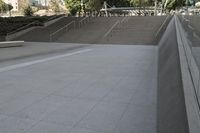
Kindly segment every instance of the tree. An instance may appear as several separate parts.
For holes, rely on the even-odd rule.
[[[99,11],[102,7],[102,1],[100,0],[88,0],[88,2],[86,4],[88,9],[92,11]]]
[[[60,11],[59,4],[59,0],[50,0],[50,1],[49,5],[51,9],[55,12],[59,12]]]
[[[4,12],[11,11],[13,8],[13,6],[9,4],[7,4],[1,0],[0,1],[0,12],[6,13]]]
[[[178,7],[183,6],[187,4],[186,1],[188,0],[164,0],[163,2],[165,3],[166,7],[164,7],[168,10],[175,10],[177,6]],[[189,3],[189,0],[188,1]]]
[[[33,11],[31,7],[30,6],[26,6],[28,7],[24,8],[24,15],[27,16],[32,16],[33,15]]]
[[[28,7],[28,0],[18,0],[18,4],[19,10],[20,12],[24,12],[24,9]]]
[[[134,6],[138,7],[139,6],[154,6],[154,0],[130,0],[130,3]]]
[[[106,0],[106,1],[110,6],[121,7],[127,7],[131,6],[131,4],[130,0]]]
[[[65,0],[65,5],[67,9],[68,9],[72,16],[73,15],[74,17],[74,14],[75,16],[78,11],[80,12],[81,10],[81,1],[79,0]]]

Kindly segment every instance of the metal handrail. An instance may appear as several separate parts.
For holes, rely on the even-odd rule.
[[[127,23],[130,19],[130,17],[127,17],[127,16],[121,20],[120,23],[120,27],[121,29],[121,24]],[[124,26],[123,24],[123,26],[124,28],[122,29],[126,29],[127,25]]]
[[[112,34],[115,28],[118,27],[116,28],[121,28],[120,25],[128,22],[130,18],[131,17],[126,17],[121,20],[118,20],[106,33],[103,38],[106,38],[106,36],[108,41],[109,37],[108,39],[109,35],[112,36]]]
[[[107,36],[111,33],[113,33],[112,32],[116,26],[118,26],[120,24],[120,20],[119,20],[116,22],[115,23],[106,33],[103,38],[109,37]],[[110,35],[112,36],[112,34]]]
[[[7,33],[7,36],[15,33],[24,29],[28,29],[26,28],[32,25],[33,25],[39,21],[35,21],[33,22],[32,22],[26,25],[19,28],[14,31]],[[58,16],[54,16],[45,21],[46,22],[47,22],[56,18],[63,17],[62,16],[64,15],[60,15],[59,17]]]
[[[60,32],[60,31],[65,30],[65,32],[70,29],[69,28],[72,24],[74,29],[75,29],[75,21],[73,21],[63,27],[54,32],[50,34],[50,41],[54,40],[53,39],[53,36]]]
[[[52,17],[51,16],[48,20],[44,21],[47,22],[53,20],[57,18],[63,17],[65,15],[63,14],[61,15],[56,15]]]
[[[81,28],[83,24],[85,24],[90,21],[90,17],[87,17],[83,18],[83,19],[79,21],[79,28]]]
[[[28,24],[24,26],[19,28],[14,31],[7,33],[7,36],[15,33],[24,29],[28,29],[26,28],[29,27],[37,22],[38,21],[34,21],[34,22]]]
[[[155,37],[159,37],[158,36],[165,25],[167,21],[170,17],[170,15],[168,15],[165,19],[161,26],[160,27],[157,31],[155,35]]]

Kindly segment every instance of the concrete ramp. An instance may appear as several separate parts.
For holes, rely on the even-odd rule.
[[[188,133],[188,126],[186,113],[184,95],[183,90],[181,73],[179,55],[176,33],[175,21],[176,20],[172,19],[167,28],[162,38],[159,43],[158,64],[158,133]]]

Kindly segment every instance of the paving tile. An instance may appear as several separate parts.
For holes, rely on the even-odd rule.
[[[78,127],[82,127],[92,129],[98,130],[106,132],[110,132],[113,131],[116,125],[120,119],[127,106],[127,104],[123,104],[109,103],[104,103],[102,102],[97,106],[85,117],[84,118],[78,125]]]
[[[31,106],[26,108],[23,110],[21,110],[21,111],[14,114],[12,115],[20,118],[24,118],[31,119],[39,121],[40,120],[50,113],[54,111],[64,104],[66,104],[66,103],[71,101],[71,99],[68,99],[64,97],[53,96],[51,95],[35,104],[31,105]]]
[[[9,118],[1,120],[0,121],[0,133],[22,133],[31,128],[36,122],[32,120],[25,119],[21,119],[13,117],[9,117]]]
[[[46,116],[43,120],[43,121],[56,123],[65,125],[69,126],[73,126],[83,118],[93,107],[96,103],[88,100],[81,100],[75,99],[63,105],[53,112]]]
[[[103,100],[103,101],[114,102],[125,103],[129,103],[131,99],[134,94],[135,93],[131,90],[127,89],[120,88],[122,89],[113,89]]]
[[[0,105],[0,115],[1,113],[4,114],[13,114],[25,108],[26,107],[27,107],[40,100],[41,99],[43,99],[46,95],[36,93],[32,93],[28,92],[29,93],[23,93],[25,94],[21,95],[14,99],[10,101]]]
[[[69,133],[105,133],[105,132],[91,129],[81,128],[76,127],[72,129]]]
[[[91,100],[95,100],[99,101],[100,100],[110,92],[110,89],[108,88],[92,88],[94,87],[90,88],[82,92],[78,97],[79,98]]]
[[[68,133],[71,128],[72,127],[69,127],[62,125],[50,123],[44,122],[40,122],[38,123],[28,131],[25,133]]]
[[[117,125],[115,131],[115,133],[156,133],[156,108],[154,105],[154,110],[151,109],[150,110],[148,106],[134,105],[136,106],[129,106],[121,119]]]

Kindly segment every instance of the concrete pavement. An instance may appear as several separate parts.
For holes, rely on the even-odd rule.
[[[148,133],[156,133],[156,111],[157,61],[157,48],[153,46],[141,46],[125,45],[121,46],[107,45],[98,45],[67,52],[68,56],[61,56],[64,54],[57,54],[55,59],[50,55],[45,58],[29,60],[24,59],[24,61],[19,63],[14,62],[12,65],[2,67],[0,62],[1,69],[11,67],[8,71],[0,71],[0,133],[76,133]],[[38,60],[42,60],[41,62],[33,64]],[[26,66],[22,64],[31,64]]]
[[[32,42],[24,42],[22,47],[15,47],[9,48],[11,47],[5,48],[0,48],[0,62],[3,62],[11,60],[21,59],[34,56],[44,55],[53,54],[51,53],[66,52],[68,50],[76,49],[79,48],[88,46],[88,44],[78,44],[60,43],[44,43],[40,42],[36,43]]]

